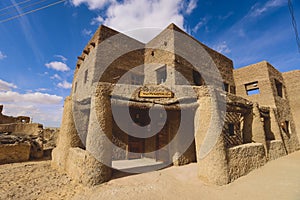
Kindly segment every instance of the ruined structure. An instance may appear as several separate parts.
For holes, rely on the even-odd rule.
[[[137,159],[143,157],[158,160],[166,164],[181,165],[197,161],[199,177],[203,180],[218,185],[226,184],[265,164],[266,162],[293,152],[299,149],[299,143],[296,131],[300,130],[294,121],[299,121],[298,102],[300,87],[296,80],[300,73],[287,73],[283,75],[267,62],[263,62],[235,70],[230,59],[204,45],[181,30],[172,23],[155,38],[146,44],[140,42],[105,26],[101,26],[78,58],[71,95],[65,99],[63,119],[57,147],[53,152],[52,166],[68,173],[71,177],[85,184],[92,185],[110,180],[113,172],[111,163],[117,160]]]
[[[0,164],[28,161],[30,159],[37,159],[43,157],[43,140],[44,142],[43,133],[43,125],[35,123],[30,123],[30,117],[22,116],[17,117],[7,116],[2,114],[3,106],[4,105],[0,105]]]

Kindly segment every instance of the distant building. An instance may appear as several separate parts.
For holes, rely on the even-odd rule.
[[[78,58],[71,95],[65,99],[64,114],[57,148],[53,152],[53,166],[66,171],[72,177],[86,184],[97,184],[110,180],[112,173],[112,162],[117,160],[138,159],[144,157],[160,161],[167,164],[180,165],[197,162],[199,166],[199,177],[203,180],[220,185],[226,184],[262,165],[269,161],[293,152],[299,149],[300,128],[298,123],[300,119],[299,108],[300,86],[299,81],[300,71],[280,74],[275,68],[265,61],[239,69],[233,69],[233,61],[201,43],[184,32],[172,23],[155,38],[146,44],[140,42],[105,26],[100,27]],[[150,109],[153,117],[149,116]]]

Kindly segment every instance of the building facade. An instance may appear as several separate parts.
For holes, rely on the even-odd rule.
[[[201,43],[180,29],[172,23],[157,36],[146,44],[140,42],[123,34],[101,25],[78,58],[71,95],[65,101],[63,119],[57,148],[53,152],[52,165],[85,184],[92,185],[108,181],[114,172],[112,163],[117,160],[148,158],[163,162],[165,167],[171,165],[183,165],[193,162],[198,162],[198,174],[202,180],[219,185],[226,184],[265,164],[266,162],[299,150],[299,143],[297,135],[299,121],[298,102],[300,87],[297,82],[298,72],[281,74],[266,61],[235,70],[232,61],[228,58]]]

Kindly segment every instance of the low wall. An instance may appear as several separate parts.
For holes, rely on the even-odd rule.
[[[230,182],[231,182],[236,179],[247,174],[251,171],[262,166],[266,163],[266,155],[265,150],[263,144],[259,143],[248,143],[250,144],[245,144],[233,147],[228,149],[227,156],[228,154],[228,162],[229,176]]]
[[[29,142],[23,142],[25,143],[6,144],[0,144],[0,164],[4,164],[17,162],[21,162],[28,161],[30,157],[30,153],[31,145]]]
[[[285,149],[283,142],[280,140],[270,140],[272,141],[267,141],[267,145],[268,153],[268,158],[269,162],[270,160],[274,160],[280,157],[287,155]]]
[[[111,170],[107,170],[107,167],[94,158],[88,151],[78,148],[70,148],[68,151],[68,155],[66,161],[66,171],[68,175],[69,176],[73,179],[85,185],[91,185],[91,186],[99,184],[107,181],[110,180],[111,176]]]
[[[27,135],[39,135],[41,130],[43,129],[43,126],[41,124],[33,123],[29,124],[25,123],[15,123],[11,124],[0,124],[0,132],[18,133],[21,133]]]

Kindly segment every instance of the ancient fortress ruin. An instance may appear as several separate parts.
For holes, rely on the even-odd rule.
[[[4,105],[0,105],[0,164],[5,164],[39,159],[51,156],[51,152],[55,145],[55,138],[56,132],[52,129],[44,129],[42,124],[36,123],[31,123],[30,117],[24,116],[20,116],[16,117],[3,115],[2,113]]]
[[[300,99],[300,71],[281,73],[265,61],[238,69],[234,69],[232,60],[204,45],[180,29],[172,23],[157,36],[146,44],[140,42],[105,26],[100,27],[78,58],[71,95],[65,99],[63,118],[57,147],[52,152],[52,166],[64,171],[71,177],[87,185],[95,185],[110,180],[114,172],[113,165],[114,161],[148,158],[164,163],[179,166],[194,162],[198,163],[198,175],[204,181],[219,185],[227,184],[272,160],[299,150],[300,126]]]

